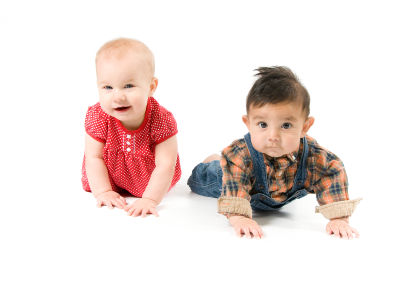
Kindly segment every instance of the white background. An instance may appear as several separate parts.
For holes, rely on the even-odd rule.
[[[415,92],[415,17],[411,1],[174,1],[56,1],[2,1],[0,5],[0,59],[2,154],[1,192],[0,285],[6,287],[228,287],[352,287],[413,286],[415,208],[414,104]],[[240,118],[245,112],[245,98],[254,80],[254,68],[273,65],[287,65],[299,76],[311,95],[311,115],[317,119],[309,134],[342,159],[348,171],[350,198],[365,197],[351,219],[351,225],[360,231],[361,237],[352,241],[339,240],[324,233],[327,220],[314,212],[315,200],[312,195],[295,202],[278,212],[253,215],[267,236],[262,240],[238,239],[224,216],[217,215],[215,199],[201,197],[190,192],[186,182],[192,168],[210,154],[221,149],[247,132]],[[80,180],[84,141],[84,117],[88,106],[97,102],[94,61],[95,53],[104,42],[121,36],[136,38],[148,45],[156,56],[156,74],[160,82],[155,98],[175,115],[180,131],[178,135],[183,174],[179,183],[167,196],[158,208],[161,217],[133,218],[118,210],[97,209],[92,195],[82,191]]]

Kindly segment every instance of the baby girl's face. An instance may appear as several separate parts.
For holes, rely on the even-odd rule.
[[[121,59],[117,59],[110,57],[100,58],[96,64],[97,80],[97,85],[99,92],[99,96],[101,108],[108,114],[116,118],[129,130],[135,130],[140,127],[144,118],[147,105],[148,97],[152,96],[156,89],[158,80],[150,74],[144,61],[136,57],[125,57]]]

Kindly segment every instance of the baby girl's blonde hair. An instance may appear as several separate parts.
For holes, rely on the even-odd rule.
[[[106,43],[97,51],[96,56],[95,63],[97,64],[98,60],[102,57],[109,57],[118,59],[122,59],[127,55],[135,54],[142,59],[150,72],[151,77],[154,77],[155,71],[155,61],[154,56],[151,50],[143,43],[135,39],[121,37],[110,41]]]

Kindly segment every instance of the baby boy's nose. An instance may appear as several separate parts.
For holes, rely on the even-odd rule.
[[[278,129],[270,129],[269,140],[273,141],[278,140],[280,140],[280,137]]]

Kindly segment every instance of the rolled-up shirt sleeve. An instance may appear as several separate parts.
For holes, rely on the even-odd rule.
[[[313,187],[319,206],[315,208],[315,213],[321,213],[326,219],[331,219],[351,216],[359,202],[360,202],[362,198],[351,200],[349,199],[348,190],[348,181],[346,172],[343,163],[336,155],[322,147],[317,147],[315,157],[315,181]]]
[[[218,212],[225,215],[234,214],[243,215],[250,218],[252,217],[252,210],[250,204],[250,199],[249,191],[251,190],[254,179],[252,179],[252,174],[253,170],[250,156],[243,140],[238,140],[233,142],[230,146],[224,149],[221,156],[220,162],[223,173],[223,179],[222,194],[217,203]]]

